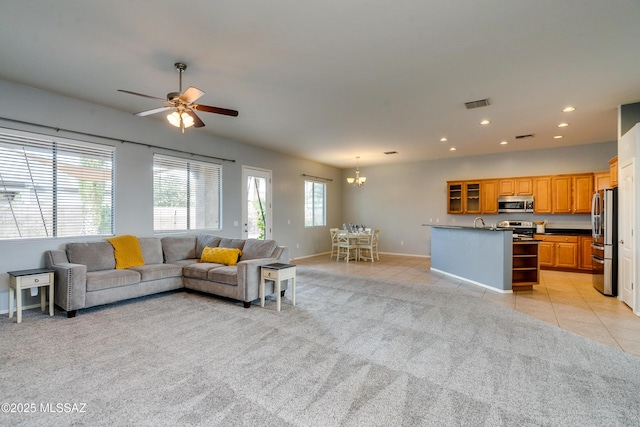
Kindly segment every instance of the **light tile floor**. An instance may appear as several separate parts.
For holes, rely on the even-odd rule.
[[[307,258],[295,259],[292,263],[339,273],[376,277],[452,288],[481,297],[602,343],[640,357],[640,317],[636,316],[629,307],[616,298],[604,296],[593,288],[590,274],[561,272],[546,270],[541,270],[541,284],[534,286],[534,291],[523,291],[510,294],[503,294],[469,283],[430,272],[430,258],[380,254],[380,261],[372,262],[338,262],[325,254]]]

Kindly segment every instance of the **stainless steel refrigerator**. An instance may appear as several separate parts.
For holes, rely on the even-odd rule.
[[[593,284],[596,289],[605,295],[610,296],[617,296],[617,272],[618,268],[617,259],[617,188],[607,188],[609,189],[600,190],[593,195],[591,213],[592,235],[593,236],[592,249]]]

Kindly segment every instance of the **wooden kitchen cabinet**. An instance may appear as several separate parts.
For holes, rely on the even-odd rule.
[[[453,214],[461,214],[465,213],[472,214],[477,214],[481,213],[481,186],[480,181],[459,181],[455,182],[447,182],[448,194],[448,213]]]
[[[527,178],[515,178],[501,179],[499,182],[499,195],[509,196],[516,195],[533,195],[533,178]]]
[[[579,264],[578,261],[579,257],[578,240],[578,236],[560,235],[553,235],[535,234],[534,238],[540,241],[540,253],[539,255],[541,267],[574,270],[578,269]]]
[[[447,181],[448,189],[448,214],[494,214],[498,211],[497,202],[498,196],[534,195],[534,214],[589,214],[591,210],[591,202],[594,189],[606,188],[613,185],[605,172],[596,173],[568,174],[544,176],[504,178],[458,181]]]
[[[459,214],[463,213],[463,182],[447,182],[448,205],[447,212],[451,214]]]
[[[596,191],[607,188],[610,188],[610,172],[611,171],[607,170],[605,171],[595,172],[594,175],[594,190]]]
[[[540,267],[539,256],[539,242],[513,242],[512,273],[512,291],[527,290],[532,290],[534,284],[539,284],[539,271]]]
[[[591,258],[592,250],[591,246],[593,242],[593,237],[589,236],[580,236],[579,240],[580,242],[580,258],[579,267],[581,270],[592,271],[593,268]]]
[[[577,214],[589,214],[591,211],[591,204],[594,191],[593,176],[592,172],[587,174],[577,174],[572,177],[572,213]]]
[[[498,213],[498,205],[497,201],[498,195],[498,180],[483,180],[481,183],[481,210],[483,214],[494,214]]]
[[[551,181],[551,176],[541,176],[534,178],[533,183],[534,209],[534,213],[552,213]]]
[[[610,186],[613,187],[617,187],[618,185],[618,158],[617,156],[609,160],[610,170]]]
[[[559,175],[557,176],[553,176],[551,180],[551,190],[552,200],[551,213],[558,214],[568,214],[572,213],[572,175]]]

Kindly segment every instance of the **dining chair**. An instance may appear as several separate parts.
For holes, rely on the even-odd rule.
[[[366,261],[371,260],[371,262],[374,262],[373,235],[373,234],[369,233],[370,234],[365,234],[358,238],[357,242],[358,250],[358,260],[362,260]]]
[[[372,240],[372,257],[373,257],[375,253],[376,260],[380,261],[379,260],[379,257],[378,246],[380,231],[381,230],[377,229],[373,231]]]
[[[351,239],[349,233],[345,232],[338,232],[338,254],[336,260],[339,261],[343,256],[347,264],[350,259],[357,259],[358,246],[356,242]]]
[[[338,236],[337,238],[339,228],[330,228],[330,234],[332,246],[331,249],[330,258],[336,257],[337,259],[338,255]]]

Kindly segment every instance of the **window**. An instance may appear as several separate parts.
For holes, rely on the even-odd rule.
[[[326,184],[313,181],[305,181],[305,226],[309,227],[316,226],[326,226]]]
[[[114,148],[96,144],[0,128],[0,239],[59,237],[90,235],[113,235],[113,215],[112,211]]]
[[[217,164],[187,160],[179,158],[155,154],[153,171],[154,213],[154,231],[211,230],[220,230],[221,218],[221,184],[222,166]]]

